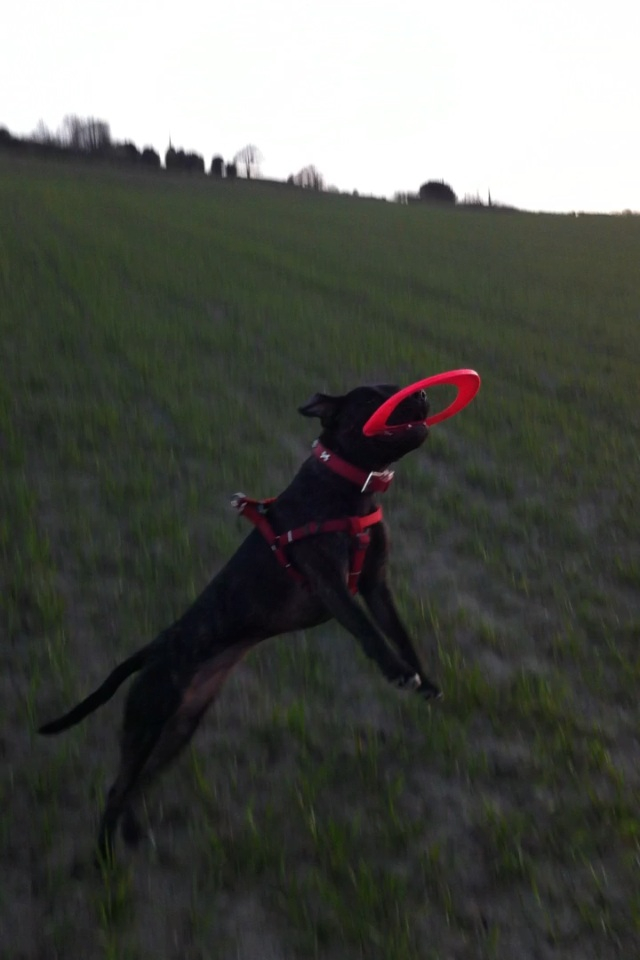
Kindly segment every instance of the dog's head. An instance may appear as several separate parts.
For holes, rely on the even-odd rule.
[[[429,414],[429,403],[424,391],[419,391],[404,399],[389,418],[388,426],[407,424],[406,429],[368,437],[363,434],[362,427],[381,404],[401,389],[393,384],[358,387],[342,396],[331,396],[321,393],[316,394],[298,410],[305,416],[319,418],[323,429],[320,439],[325,446],[358,467],[369,470],[380,470],[417,448],[426,440],[430,429],[423,422]]]

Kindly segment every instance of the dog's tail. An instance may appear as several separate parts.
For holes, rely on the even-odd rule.
[[[39,733],[47,735],[58,733],[78,723],[109,700],[115,693],[122,683],[133,673],[141,669],[148,658],[149,652],[149,646],[143,648],[116,667],[107,678],[102,685],[64,715],[40,727]]]

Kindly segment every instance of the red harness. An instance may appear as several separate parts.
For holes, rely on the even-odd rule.
[[[256,500],[239,493],[231,499],[232,506],[242,515],[252,522],[268,543],[277,560],[294,580],[304,583],[304,576],[293,567],[288,557],[286,547],[291,543],[306,537],[324,533],[347,532],[353,540],[347,584],[352,595],[357,592],[359,578],[370,541],[367,529],[382,521],[382,511],[380,507],[366,516],[358,516],[320,522],[311,522],[280,534],[274,532],[267,518],[269,506],[276,498]],[[348,463],[316,441],[313,446],[313,454],[334,472],[359,485],[362,492],[385,492],[393,478],[393,471],[366,472]]]

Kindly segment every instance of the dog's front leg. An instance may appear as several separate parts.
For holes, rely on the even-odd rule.
[[[360,592],[374,619],[384,633],[395,645],[404,659],[420,677],[421,681],[418,691],[425,699],[440,699],[442,694],[439,688],[428,679],[426,668],[411,637],[401,619],[394,602],[392,593],[387,581],[386,572],[386,563],[388,555],[388,536],[385,524],[381,523],[371,530],[371,543],[359,584]]]
[[[418,688],[421,678],[412,665],[401,658],[382,633],[352,596],[347,588],[344,567],[346,550],[335,534],[329,537],[315,538],[297,543],[292,551],[296,566],[305,576],[309,586],[325,605],[329,613],[359,641],[366,655],[375,661],[386,678],[395,685],[412,689]]]
[[[415,671],[419,675],[421,682],[416,691],[426,699],[442,699],[442,693],[438,687],[429,680],[426,669],[423,665],[410,636],[401,620],[394,603],[392,593],[386,581],[381,580],[371,584],[367,584],[361,593],[374,619],[387,636],[391,639],[400,652],[403,658]]]

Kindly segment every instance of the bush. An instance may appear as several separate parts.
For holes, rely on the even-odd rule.
[[[450,186],[443,181],[429,181],[420,186],[419,192],[419,197],[421,201],[433,203],[448,204],[455,204],[457,200],[456,194]]]

